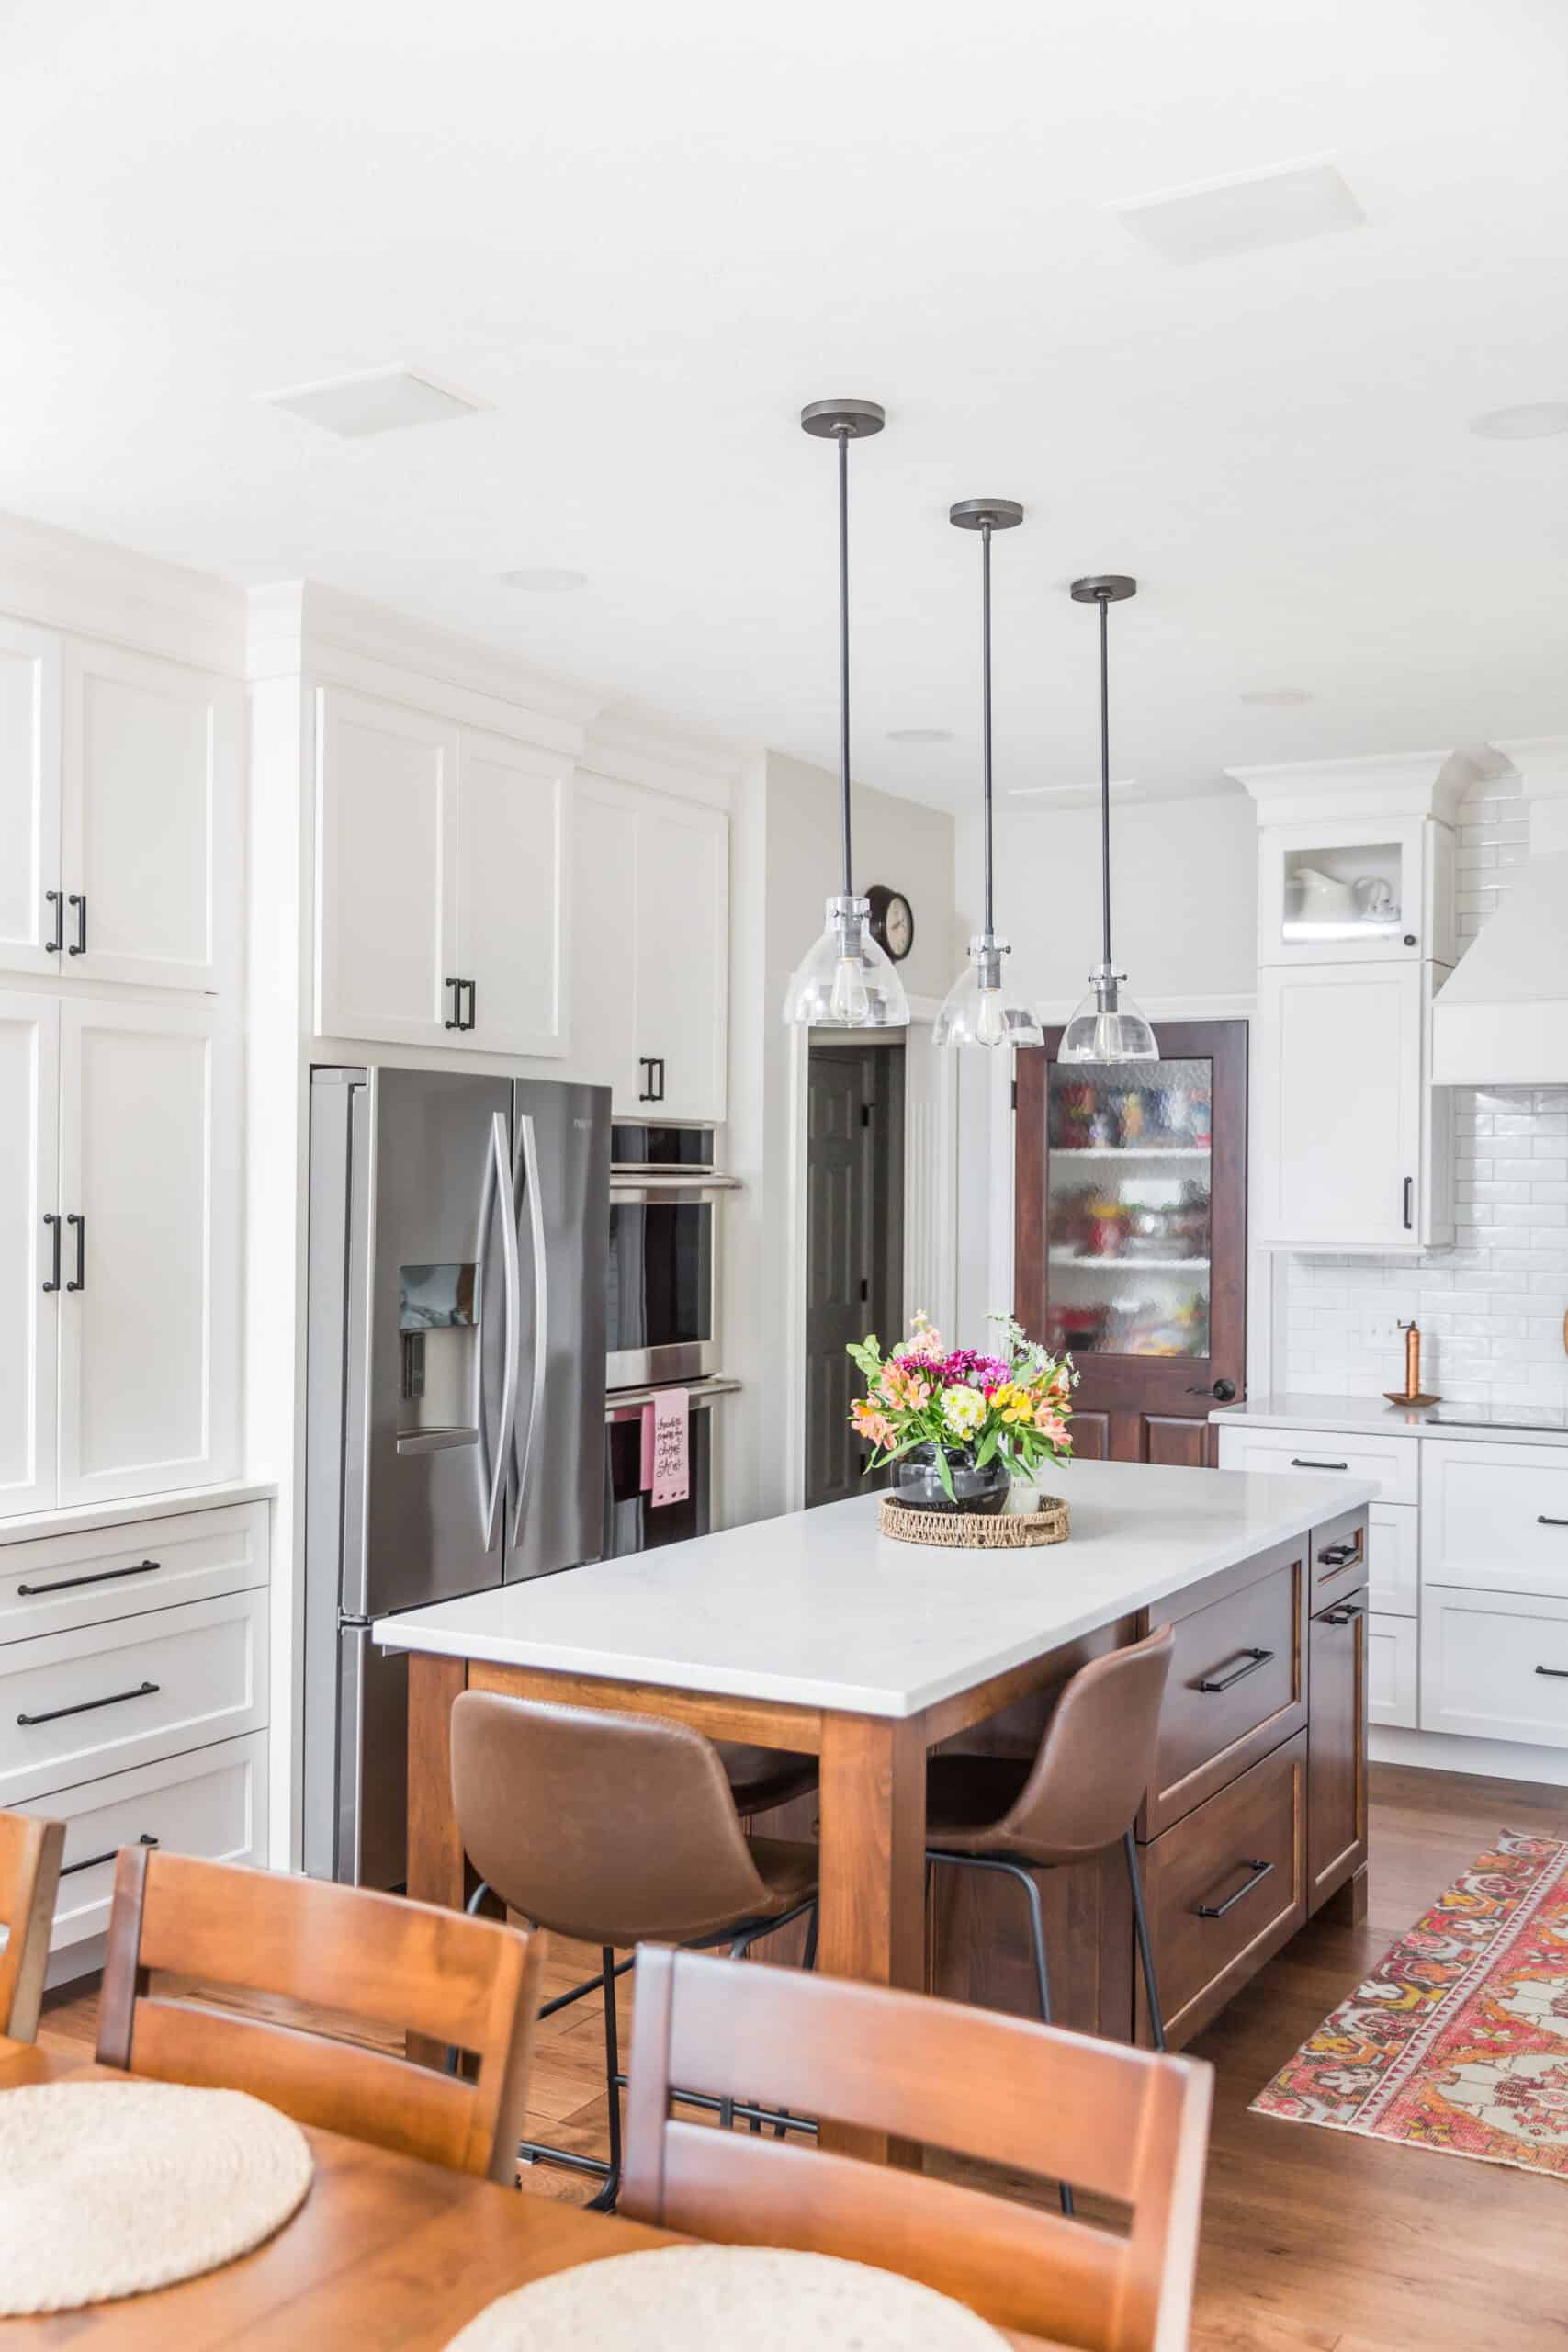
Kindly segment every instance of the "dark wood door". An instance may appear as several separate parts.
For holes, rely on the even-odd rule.
[[[808,1075],[806,1502],[810,1508],[862,1491],[866,1448],[848,1422],[849,1408],[861,1378],[845,1351],[847,1343],[874,1330],[888,1348],[902,1330],[902,1046],[840,1046],[812,1045]]]
[[[1060,1029],[1017,1057],[1015,1136],[1015,1312],[1030,1335],[1072,1353],[1081,1376],[1075,1401],[1075,1448],[1085,1456],[1203,1467],[1217,1456],[1207,1417],[1214,1403],[1245,1394],[1247,1024],[1240,1022],[1159,1023],[1160,1062],[1121,1066],[1059,1063]]]

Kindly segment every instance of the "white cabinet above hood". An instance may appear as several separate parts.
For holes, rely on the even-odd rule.
[[[1549,737],[1498,743],[1522,779],[1529,808],[1530,855],[1512,880],[1498,908],[1461,959],[1433,1005],[1432,1078],[1436,1084],[1503,1087],[1568,1086],[1568,737]]]

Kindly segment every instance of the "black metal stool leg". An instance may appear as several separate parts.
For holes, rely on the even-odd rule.
[[[619,2193],[622,2145],[615,1980],[617,1975],[613,1948],[605,1947],[602,1951],[606,2075],[609,2105],[609,2171],[603,2188],[590,2200],[586,2210],[613,2212]]]
[[[1124,1835],[1123,1846],[1134,1910],[1135,1930],[1145,1992],[1153,2045],[1159,2052],[1167,2048],[1166,2036],[1134,1832],[1130,1826]]]

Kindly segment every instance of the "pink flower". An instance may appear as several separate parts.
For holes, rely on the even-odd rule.
[[[1067,1441],[1067,1430],[1066,1421],[1049,1405],[1042,1404],[1036,1409],[1034,1416],[1034,1427],[1053,1444],[1062,1444]]]
[[[852,1418],[859,1433],[872,1440],[877,1447],[886,1448],[895,1442],[896,1433],[893,1423],[866,1398],[856,1398],[852,1406]]]

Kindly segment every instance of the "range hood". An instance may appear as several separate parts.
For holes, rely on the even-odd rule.
[[[1516,873],[1497,908],[1433,1002],[1431,1080],[1437,1084],[1501,1087],[1568,1086],[1568,736],[1497,742],[1521,779],[1529,806],[1530,836],[1528,860]]]

